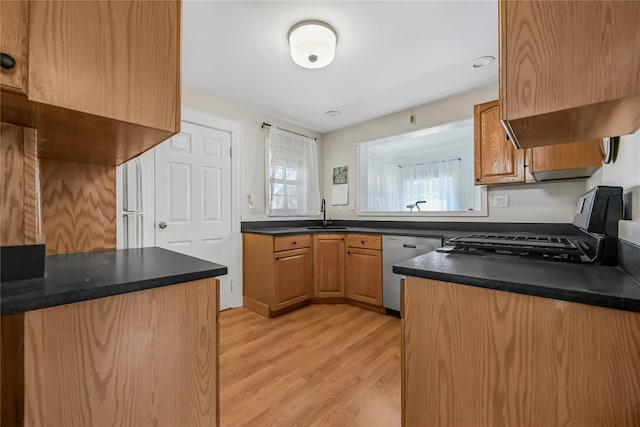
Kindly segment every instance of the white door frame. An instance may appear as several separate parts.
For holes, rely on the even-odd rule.
[[[229,274],[232,278],[231,307],[242,307],[242,242],[240,228],[241,224],[242,174],[242,124],[238,122],[206,112],[183,106],[181,121],[231,133],[231,148],[232,152],[231,161],[231,235],[232,264],[228,266]]]

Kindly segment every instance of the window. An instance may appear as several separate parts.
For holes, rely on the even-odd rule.
[[[474,186],[473,120],[469,119],[365,143],[359,144],[359,212],[366,215],[377,214],[383,215],[387,212],[404,215],[486,215],[486,189]],[[484,194],[485,202],[481,202]]]
[[[268,216],[305,216],[318,214],[320,207],[320,200],[316,141],[314,139],[272,127],[268,135],[266,156],[267,162],[266,172],[268,211]]]

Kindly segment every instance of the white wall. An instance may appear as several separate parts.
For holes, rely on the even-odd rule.
[[[489,204],[489,217],[370,217],[357,215],[357,156],[354,144],[391,136],[473,117],[473,105],[497,99],[498,95],[498,85],[491,85],[414,108],[416,116],[416,125],[409,125],[409,110],[386,116],[325,134],[323,138],[324,158],[324,179],[325,197],[329,206],[327,214],[335,219],[400,220],[431,221],[536,222],[546,222],[569,223],[573,220],[577,198],[585,191],[585,181],[581,180],[549,183],[518,185],[493,186],[488,188]],[[331,205],[330,194],[333,166],[349,165],[349,199],[356,202],[354,211]],[[492,200],[495,195],[509,195],[509,208],[492,208]]]
[[[198,110],[210,113],[242,123],[242,220],[266,219],[265,190],[265,138],[268,133],[268,128],[262,129],[261,124],[265,122],[304,134],[309,136],[318,138],[319,170],[321,179],[320,188],[322,193],[322,142],[320,134],[288,122],[236,104],[183,85],[182,92],[182,105]],[[254,209],[249,209],[248,198],[250,193],[254,201]]]
[[[634,134],[622,136],[620,142],[618,155],[615,162],[604,166],[587,181],[587,189],[597,185],[603,185],[622,186],[625,194],[631,192],[632,202],[632,216],[631,220],[621,221],[619,225],[619,237],[630,242],[640,245],[640,130]]]

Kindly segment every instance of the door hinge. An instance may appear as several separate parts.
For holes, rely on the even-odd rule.
[[[233,292],[233,280],[230,280],[230,291]]]
[[[230,145],[230,157],[232,157],[232,148]]]

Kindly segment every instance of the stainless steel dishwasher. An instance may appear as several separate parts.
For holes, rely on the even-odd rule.
[[[400,311],[400,280],[402,276],[392,272],[392,265],[415,257],[433,251],[442,246],[442,239],[436,238],[426,238],[407,236],[394,236],[384,235],[382,238],[383,260],[383,306],[388,309]]]

